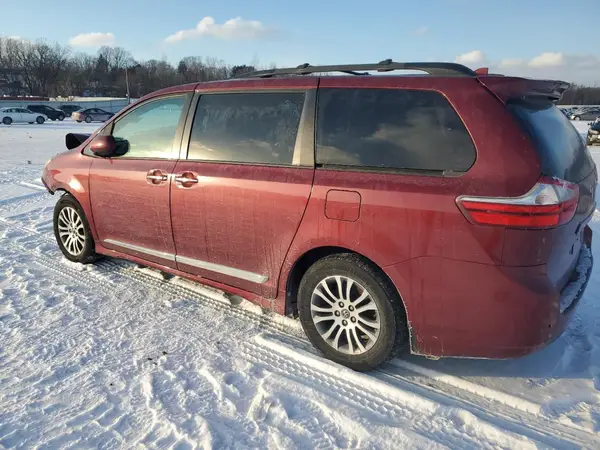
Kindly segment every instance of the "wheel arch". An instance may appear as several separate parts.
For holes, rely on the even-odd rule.
[[[337,246],[320,246],[310,249],[297,258],[289,272],[286,282],[285,299],[285,314],[296,317],[298,315],[297,306],[297,296],[300,283],[304,275],[311,265],[323,258],[334,254],[347,253],[357,255],[362,258],[374,267],[390,285],[399,296],[404,314],[407,321],[408,329],[410,334],[410,324],[408,320],[408,314],[405,301],[400,291],[396,285],[380,265],[379,265],[370,258],[361,253],[345,247]]]

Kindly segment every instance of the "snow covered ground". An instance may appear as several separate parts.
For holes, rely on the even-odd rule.
[[[295,321],[268,314],[250,304],[231,305],[223,296],[178,278],[164,279],[160,273],[119,260],[106,260],[94,266],[73,265],[62,258],[52,236],[52,208],[57,198],[48,195],[38,181],[42,167],[53,154],[63,151],[65,132],[91,130],[98,126],[69,122],[0,127],[0,448],[237,448],[600,448],[600,263],[597,267],[575,318],[564,335],[552,345],[529,357],[511,361],[449,360],[431,361],[407,355],[368,375],[355,373],[319,357],[307,342]],[[594,245],[596,255],[600,254],[600,212],[591,224],[597,234]],[[600,164],[600,147],[590,149]]]

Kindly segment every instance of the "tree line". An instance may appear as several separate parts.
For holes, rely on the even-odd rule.
[[[34,42],[0,37],[0,93],[7,95],[28,95],[45,97],[92,96],[125,97],[127,93],[127,77],[129,82],[130,96],[135,98],[164,87],[191,82],[220,80],[243,73],[255,70],[253,65],[227,65],[224,61],[210,57],[189,56],[181,59],[176,67],[165,60],[136,61],[128,51],[120,47],[101,47],[95,56],[85,53],[74,53],[70,47],[41,40]]]
[[[127,93],[127,78],[129,83],[131,97],[136,98],[161,88],[186,83],[219,80],[254,70],[256,64],[232,66],[217,58],[193,56],[185,57],[175,66],[164,60],[153,59],[145,61],[136,61],[128,51],[120,47],[101,47],[95,55],[80,52],[74,53],[70,47],[42,40],[34,42],[4,37],[0,37],[0,94],[16,95],[28,95],[45,97],[92,96],[125,97]],[[560,103],[573,105],[582,104],[600,104],[600,87],[591,87],[574,85],[563,94]]]

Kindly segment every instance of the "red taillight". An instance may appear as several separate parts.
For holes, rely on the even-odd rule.
[[[457,204],[467,219],[476,224],[505,226],[515,228],[553,228],[569,222],[575,214],[579,197],[579,189],[577,185],[566,181],[554,178],[542,177],[538,183],[525,195],[513,198],[501,197],[481,197],[461,196],[457,198]]]

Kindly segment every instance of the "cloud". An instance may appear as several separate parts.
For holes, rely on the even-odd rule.
[[[487,60],[486,55],[480,50],[475,50],[470,52],[465,53],[456,57],[456,62],[461,64],[470,65],[476,65],[485,63]]]
[[[240,17],[232,18],[221,24],[216,23],[214,17],[206,16],[200,20],[194,29],[181,30],[167,37],[164,42],[172,43],[191,38],[208,36],[220,39],[234,40],[237,39],[257,39],[264,38],[274,33],[276,30],[266,26],[259,21],[253,20],[245,20]]]
[[[483,65],[489,67],[491,73],[498,73],[513,76],[542,79],[556,79],[579,84],[600,86],[600,55],[586,54],[571,54],[560,52],[544,52],[529,59],[508,58],[499,61],[490,61],[482,51],[476,50],[456,57],[456,61],[472,68],[477,68]]]
[[[562,66],[565,64],[565,58],[563,54],[559,52],[555,53],[550,52],[546,52],[539,55],[535,57],[528,62],[528,65],[533,68],[553,67]]]
[[[115,41],[115,37],[113,33],[91,32],[89,33],[85,33],[79,34],[73,37],[69,40],[69,44],[73,46],[80,47],[100,47],[105,45],[109,46],[114,45]]]
[[[508,58],[510,59],[504,59],[499,63],[499,67],[506,68],[510,67],[519,66],[523,64],[523,60],[521,59],[511,58],[513,59]]]
[[[429,31],[429,27],[425,26],[422,26],[414,31],[414,34],[420,36],[427,34]]]

